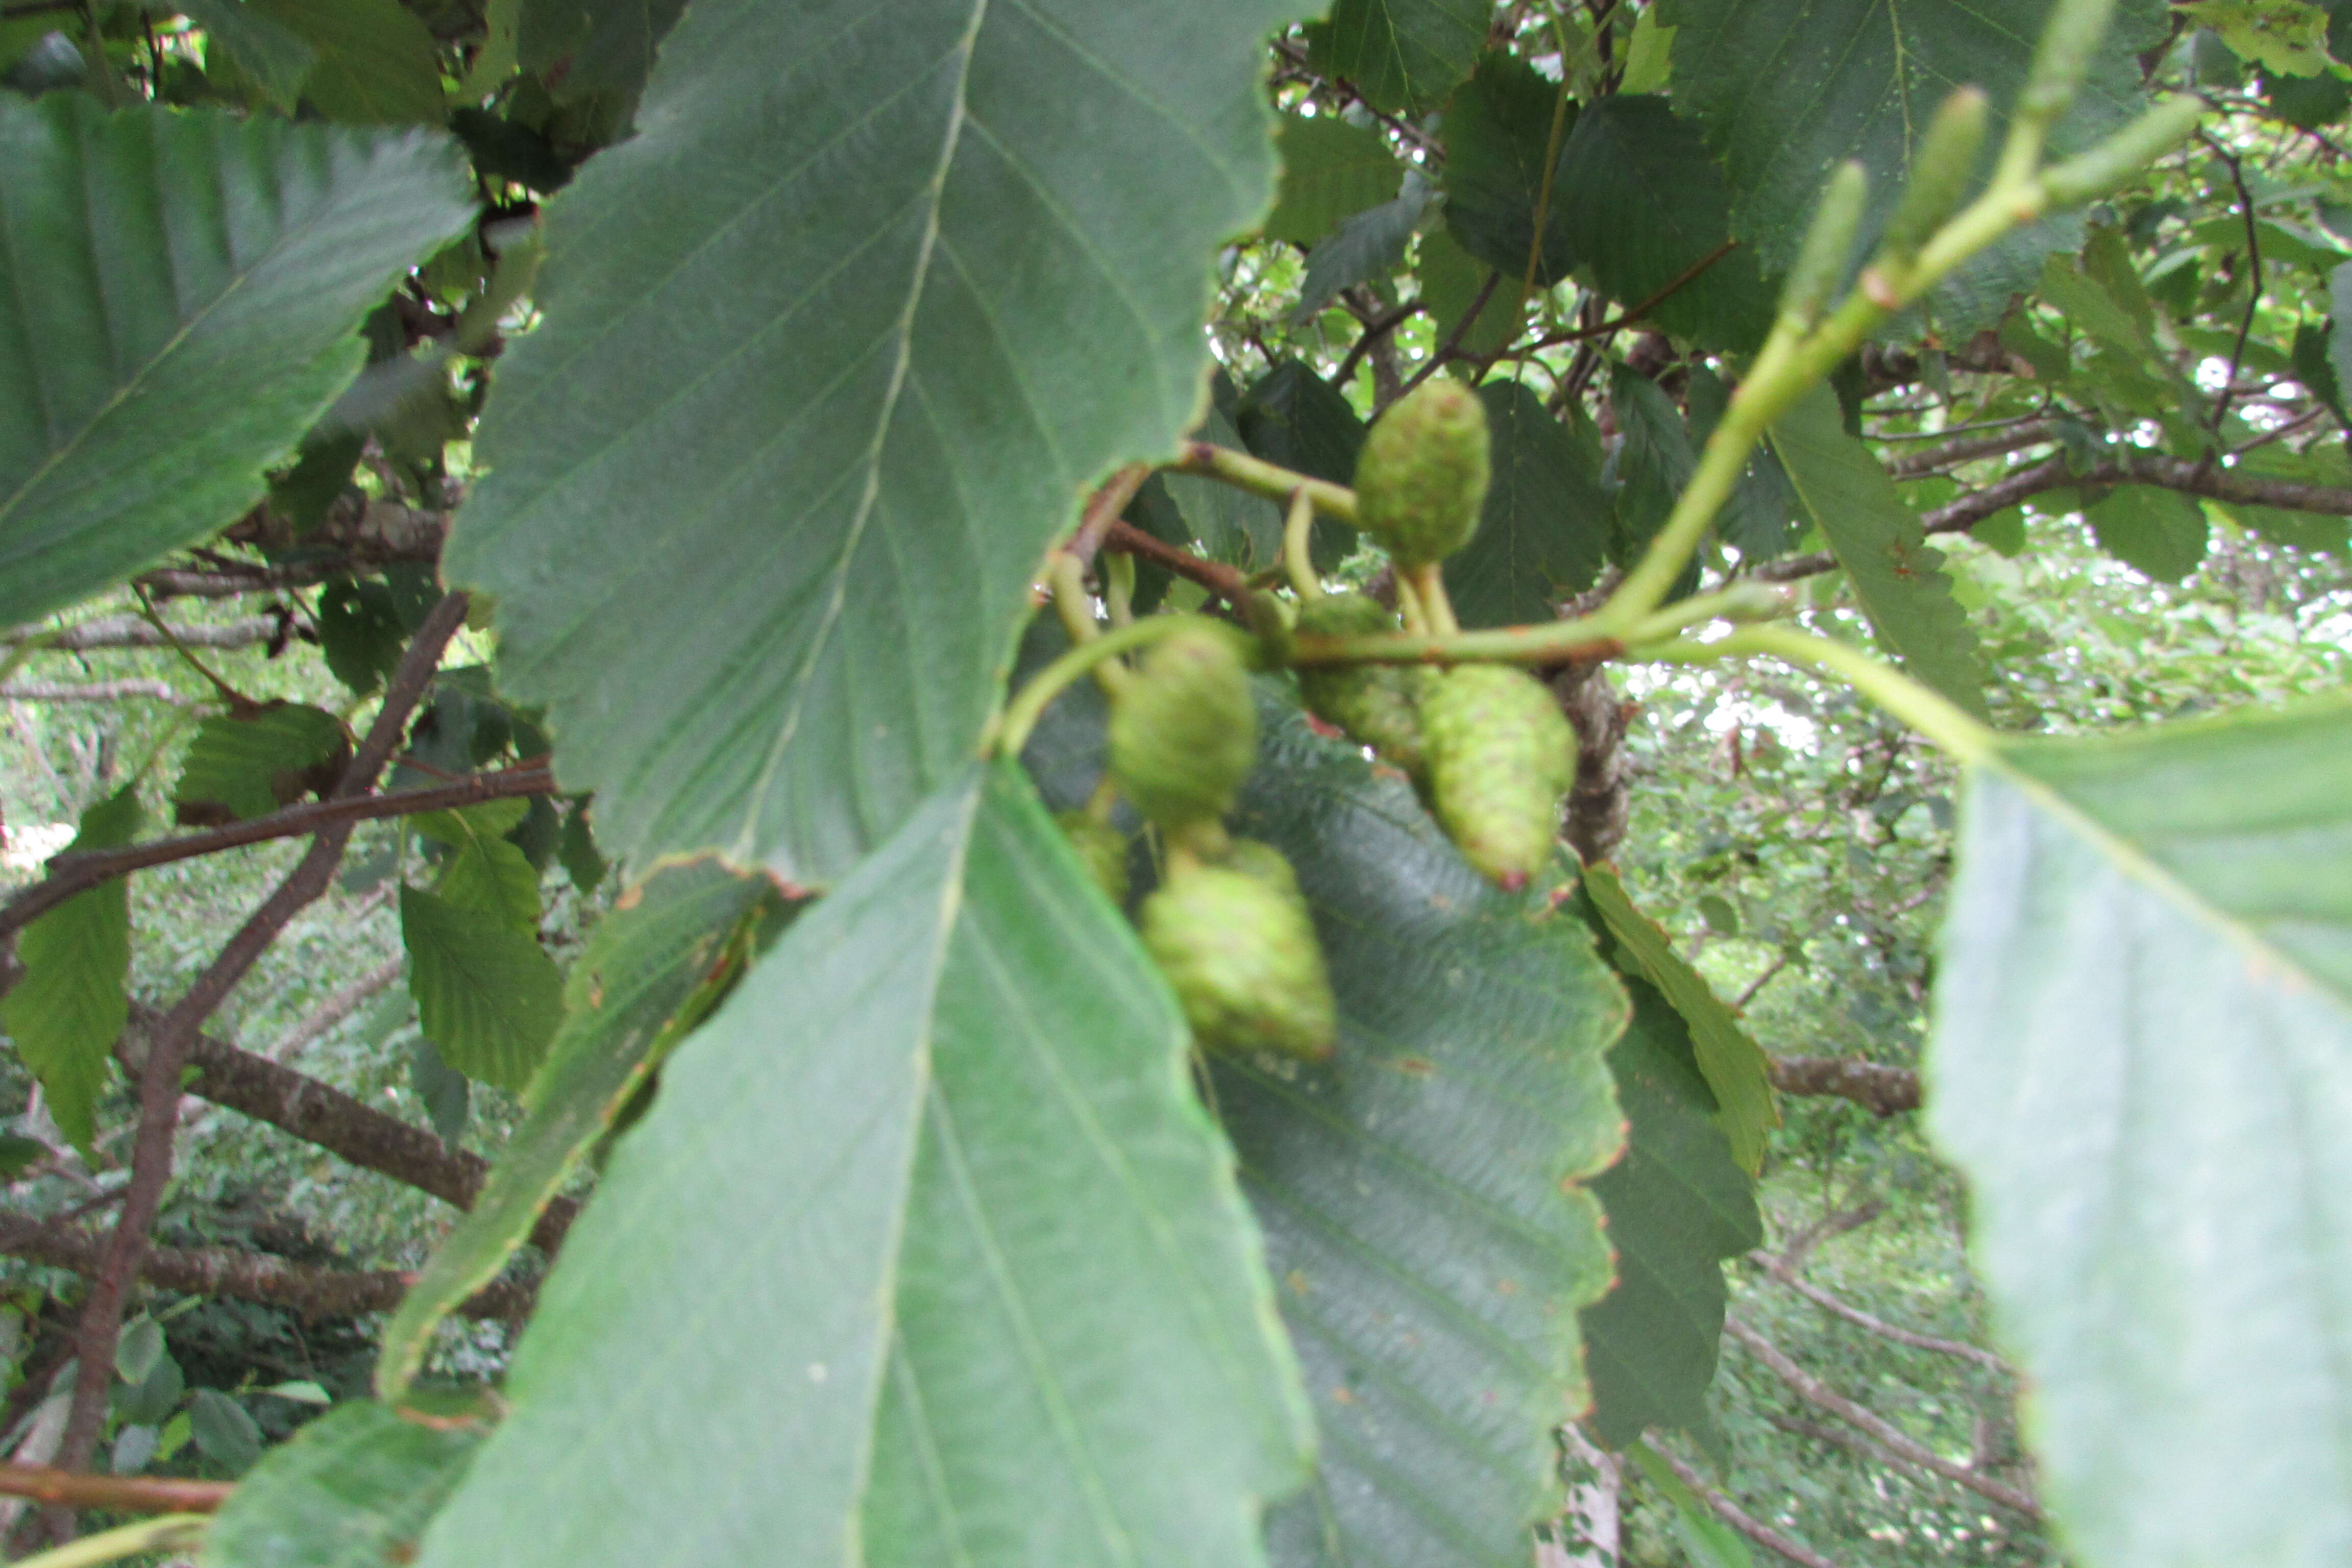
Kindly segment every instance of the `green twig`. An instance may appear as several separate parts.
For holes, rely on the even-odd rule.
[[[1315,512],[1313,499],[1302,489],[1293,493],[1286,521],[1282,559],[1291,584],[1302,602],[1311,602],[1323,596],[1322,585],[1311,561],[1311,539]]]
[[[1358,520],[1356,497],[1352,489],[1282,468],[1211,442],[1186,442],[1182,456],[1169,468],[1178,472],[1213,479],[1286,506],[1301,489],[1309,496],[1317,510],[1355,527]]]
[[[180,1513],[163,1515],[88,1536],[17,1561],[16,1568],[93,1568],[138,1554],[180,1551],[201,1542],[208,1519],[202,1514]]]
[[[1987,761],[2000,746],[1998,733],[1940,695],[1861,650],[1848,645],[1784,626],[1750,626],[1707,643],[1685,639],[1627,647],[1626,658],[1692,665],[1751,655],[1767,655],[1816,672],[1837,676],[1961,762],[1972,764]]]
[[[1067,687],[1108,660],[1183,628],[1201,624],[1201,617],[1181,615],[1152,616],[1076,644],[1039,670],[1011,700],[998,721],[989,748],[1003,755],[1018,755],[1045,708]]]
[[[240,692],[199,659],[159,614],[144,586],[134,582],[131,585],[137,603],[137,614],[152,626],[180,658],[213,687],[234,711],[247,712],[261,705]]]

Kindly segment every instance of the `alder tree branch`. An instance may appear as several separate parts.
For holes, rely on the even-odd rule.
[[[1367,353],[1404,321],[1424,308],[1423,302],[1416,299],[1364,322],[1358,340],[1352,344],[1330,378],[1329,385],[1344,389]]]
[[[0,700],[36,702],[106,702],[144,698],[183,707],[194,705],[202,700],[187,696],[159,678],[127,678],[86,683],[22,680],[0,684]]]
[[[445,786],[378,795],[336,795],[210,830],[113,849],[62,853],[48,859],[47,879],[19,892],[0,909],[0,942],[5,942],[27,922],[86,889],[137,870],[267,841],[306,835],[362,821],[457,808],[498,799],[552,794],[556,787],[551,769],[543,763],[528,763],[494,773],[476,774]]]
[[[94,1374],[78,1380],[58,1460],[68,1471],[87,1468],[102,1429],[111,1381],[95,1369],[112,1368],[122,1315],[150,1246],[149,1237],[171,1172],[181,1098],[180,1077],[201,1027],[297,913],[328,890],[352,827],[346,820],[321,827],[301,859],[232,937],[187,992],[159,1021],[139,1081],[139,1112],[129,1181],[116,1221],[93,1268],[76,1336],[79,1363]],[[458,591],[445,595],[428,614],[389,682],[376,718],[336,785],[337,797],[359,795],[370,788],[404,734],[410,716],[432,683],[444,648],[464,622],[469,595]]]
[[[47,633],[23,628],[0,636],[0,646],[12,648],[31,645],[41,652],[71,652],[104,649],[163,647],[175,642],[183,646],[233,649],[266,643],[282,629],[279,617],[268,616],[251,616],[221,626],[171,626],[168,638],[153,626],[137,616],[104,616]]]
[[[50,1505],[121,1512],[210,1512],[217,1510],[234,1489],[234,1483],[171,1478],[90,1476],[44,1466],[0,1462],[0,1496],[25,1498]]]
[[[407,965],[404,954],[395,956],[331,994],[319,1006],[257,1055],[266,1060],[283,1063],[341,1023],[372,997],[384,990],[403,973]]]
[[[1776,1057],[1769,1059],[1769,1077],[1776,1090],[1799,1097],[1837,1097],[1848,1099],[1884,1117],[1920,1109],[1923,1092],[1916,1071],[1846,1058]]]
[[[1888,459],[1885,465],[1888,472],[1898,479],[1921,477],[1967,462],[2004,454],[2056,438],[2056,419],[2036,417],[2011,424],[1997,434],[1961,438]]]
[[[1166,542],[1126,521],[1114,520],[1104,534],[1104,546],[1153,563],[1211,591],[1238,609],[1245,607],[1248,593],[1247,581],[1238,570],[1203,558]]]
[[[1865,1407],[1847,1398],[1808,1372],[1738,1318],[1726,1315],[1723,1331],[1783,1380],[1797,1394],[1870,1436],[1897,1458],[1942,1477],[2035,1521],[2041,1519],[2038,1504],[2029,1495],[1970,1468],[1943,1458]]]
[[[1797,1275],[1783,1259],[1760,1249],[1749,1251],[1748,1258],[1766,1270],[1770,1278],[1835,1316],[1894,1342],[1970,1361],[2005,1375],[2016,1377],[2015,1371],[1996,1353],[1969,1343],[1905,1330],[1861,1310]]]
[[[1746,1537],[1803,1568],[1840,1568],[1837,1563],[1756,1520],[1727,1496],[1711,1486],[1699,1472],[1675,1455],[1653,1444],[1652,1449],[1696,1496],[1727,1524]]]
[[[1090,563],[1101,545],[1105,534],[1128,506],[1151,472],[1150,464],[1135,463],[1121,468],[1097,488],[1083,510],[1081,521],[1066,550],[1083,563]]]

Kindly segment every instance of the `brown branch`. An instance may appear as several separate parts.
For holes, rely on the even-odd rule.
[[[1082,563],[1091,563],[1110,524],[1118,520],[1152,470],[1149,464],[1136,463],[1123,467],[1099,486],[1087,503],[1078,526],[1066,550]]]
[[[1922,1100],[1920,1082],[1915,1071],[1853,1058],[1780,1057],[1770,1059],[1769,1070],[1772,1086],[1780,1092],[1800,1097],[1842,1097],[1862,1105],[1883,1117],[1919,1109]]]
[[[345,1317],[393,1310],[415,1280],[413,1273],[397,1270],[338,1270],[299,1264],[271,1255],[225,1248],[183,1248],[150,1247],[141,1263],[140,1275],[150,1284],[188,1295],[227,1297],[285,1307],[310,1319]],[[0,1215],[0,1255],[86,1274],[103,1267],[104,1239],[70,1225]],[[529,1316],[536,1296],[530,1282],[496,1281],[455,1309],[468,1318],[512,1321]],[[96,1378],[102,1393],[111,1380]]]
[[[551,794],[556,787],[551,770],[543,764],[524,764],[496,773],[478,774],[446,786],[380,795],[344,795],[302,804],[223,827],[116,849],[63,853],[49,858],[47,879],[20,892],[0,908],[0,942],[29,921],[84,890],[133,871],[240,847],[311,833],[368,820],[461,807],[491,800]]]
[[[123,1512],[212,1512],[221,1506],[234,1488],[234,1483],[167,1478],[91,1476],[40,1466],[0,1462],[0,1495],[24,1498],[63,1507]]]
[[[1548,335],[1523,348],[1506,351],[1510,353],[1531,353],[1539,349],[1604,337],[1642,321],[1651,310],[1696,279],[1738,247],[1738,240],[1727,240],[1640,302],[1614,317],[1563,332]]]
[[[1896,1343],[1971,1361],[2005,1375],[2016,1376],[2014,1370],[1997,1354],[1972,1344],[1905,1330],[1857,1309],[1792,1272],[1782,1259],[1760,1249],[1748,1253],[1748,1259],[1763,1268],[1773,1279],[1841,1319]]]
[[[1490,270],[1486,279],[1475,294],[1463,315],[1443,342],[1436,347],[1427,363],[1398,390],[1397,398],[1409,395],[1456,354],[1460,343],[1495,293],[1502,276],[1498,270]]]
[[[1727,1315],[1723,1331],[1781,1378],[1800,1396],[1863,1432],[1899,1459],[1938,1475],[2033,1520],[2041,1513],[2035,1500],[2021,1491],[1934,1453],[1870,1410],[1839,1394],[1809,1373],[1738,1319]]]
[[[1350,347],[1329,380],[1332,386],[1344,389],[1362,359],[1381,341],[1424,306],[1422,300],[1415,300],[1364,322],[1358,340]]]
[[[352,828],[348,822],[321,828],[298,864],[223,947],[217,956],[158,1024],[139,1085],[139,1115],[125,1198],[89,1279],[90,1287],[77,1326],[77,1352],[81,1367],[98,1370],[113,1366],[122,1314],[150,1245],[150,1235],[171,1171],[181,1097],[180,1075],[202,1026],[296,914],[327,890]],[[430,686],[447,642],[464,624],[469,596],[459,591],[445,595],[427,615],[391,679],[374,721],[336,785],[337,796],[357,795],[369,789],[404,735],[411,713]],[[102,1427],[110,1389],[107,1377],[93,1375],[78,1381],[58,1459],[69,1470],[87,1468]]]
[[[12,682],[0,686],[0,700],[36,702],[105,702],[143,698],[184,707],[198,701],[163,680],[150,678],[130,678],[85,683],[75,683],[36,680]]]
[[[449,1149],[429,1131],[376,1110],[340,1089],[210,1035],[198,1034],[186,1059],[194,1072],[185,1091],[319,1146],[351,1164],[383,1174],[463,1210],[471,1206],[488,1173],[488,1163],[467,1152]],[[554,1198],[533,1229],[530,1240],[551,1255],[578,1211],[574,1199]],[[131,1021],[142,1033],[160,1026],[162,1014],[134,1002]]]
[[[1680,1479],[1720,1518],[1741,1534],[1803,1568],[1839,1568],[1839,1564],[1752,1518],[1724,1494],[1710,1486],[1696,1469],[1663,1447],[1652,1447]]]
[[[1239,609],[1245,605],[1248,593],[1246,579],[1236,570],[1175,547],[1123,521],[1113,521],[1104,537],[1105,547],[1150,561],[1214,593]]]
[[[1888,472],[1898,479],[1922,476],[1979,458],[2000,455],[2055,438],[2056,420],[2045,418],[2032,418],[2012,424],[1998,434],[1956,439],[1889,459],[1885,464]]]
[[[173,641],[184,646],[236,649],[266,643],[281,630],[278,616],[251,616],[221,626],[172,626],[169,641],[158,629],[135,615],[101,617],[56,631],[45,632],[21,628],[0,637],[0,645],[14,647],[33,644],[41,651],[66,652],[119,648],[147,648],[168,647]]]

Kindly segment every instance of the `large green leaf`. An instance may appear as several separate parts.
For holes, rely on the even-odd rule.
[[[440,899],[467,910],[508,920],[525,931],[535,934],[542,911],[539,892],[540,875],[520,848],[507,837],[521,825],[529,811],[527,802],[506,799],[460,810],[423,814],[409,820],[411,827],[423,837],[451,847],[434,891]]]
[[[299,38],[314,51],[317,59],[302,80],[301,98],[327,119],[364,123],[442,123],[446,114],[437,44],[423,20],[395,0],[246,0],[257,16]]]
[[[1842,159],[1860,159],[1873,176],[1867,233],[1874,235],[1903,189],[1921,135],[1942,98],[1963,82],[1984,87],[1993,98],[1995,145],[2052,5],[2044,0],[1662,0],[1658,19],[1674,27],[1672,84],[1676,109],[1698,123],[1728,179],[1733,232],[1756,247],[1766,268],[1777,271],[1792,259],[1830,168]],[[2140,71],[2133,54],[2164,37],[2167,17],[2161,0],[2121,0],[2117,22],[2097,52],[2077,103],[2052,139],[2056,151],[2078,150],[2127,120],[2140,106]],[[1941,306],[1964,325],[1999,316],[2012,289],[2030,286],[2047,250],[2074,248],[2081,225],[2066,216],[2013,235],[1958,298]]]
[[[1581,114],[1559,159],[1553,195],[1579,266],[1589,268],[1599,287],[1629,310],[1654,300],[1644,318],[1664,331],[1710,348],[1742,351],[1756,348],[1771,324],[1777,289],[1766,281],[1752,246],[1722,249],[1732,239],[1728,194],[1696,128],[1675,115],[1664,98],[1637,94],[1606,97]]]
[[[1591,585],[1605,558],[1612,521],[1612,500],[1601,485],[1597,447],[1579,439],[1537,395],[1517,381],[1488,382],[1479,389],[1492,439],[1492,480],[1471,542],[1445,563],[1447,594],[1463,625],[1474,628],[1555,619],[1559,603]]]
[[[1713,524],[1720,540],[1740,552],[1743,563],[1759,562],[1785,553],[1801,530],[1796,519],[1801,504],[1769,442],[1757,444],[1738,481]],[[1688,368],[1685,392],[1691,441],[1701,447],[1711,436],[1729,404],[1730,389],[1719,376],[1702,363]]]
[[[308,704],[279,703],[251,711],[220,714],[204,721],[189,746],[173,795],[184,820],[194,821],[223,813],[231,821],[261,816],[333,780],[319,776],[318,770],[349,752],[349,742],[342,725],[332,713]]]
[[[1417,112],[1436,107],[1469,72],[1486,38],[1492,9],[1489,0],[1336,0],[1327,20],[1307,28],[1311,63],[1316,70],[1349,80],[1376,109]]]
[[[1340,1008],[1340,1046],[1328,1067],[1225,1055],[1213,1062],[1214,1103],[1239,1152],[1322,1434],[1323,1459],[1309,1492],[1276,1510],[1268,1531],[1280,1564],[1445,1563],[1456,1568],[1524,1568],[1532,1548],[1528,1528],[1556,1505],[1554,1428],[1586,1405],[1575,1314],[1605,1289],[1608,1267],[1597,1205],[1580,1184],[1615,1154],[1622,1131],[1601,1056],[1623,1022],[1624,1002],[1576,918],[1496,891],[1461,861],[1400,781],[1377,776],[1355,748],[1315,737],[1293,709],[1264,704],[1265,740],[1235,826],[1284,850],[1313,910]]]
[[[426,1523],[465,1473],[481,1436],[474,1424],[439,1419],[429,1425],[404,1417],[373,1401],[352,1401],[310,1422],[288,1442],[270,1450],[229,1497],[207,1530],[200,1560],[205,1568],[383,1568],[411,1561]]]
[[[1632,903],[1614,870],[1604,865],[1586,868],[1581,882],[1587,900],[1617,944],[1616,963],[1622,972],[1645,980],[1661,993],[1687,1027],[1696,1064],[1720,1110],[1719,1120],[1736,1161],[1752,1176],[1759,1170],[1771,1128],[1780,1122],[1769,1079],[1769,1058],[1705,979],[1676,950],[1665,932]]]
[[[531,930],[523,929],[504,908],[459,902],[420,889],[402,886],[399,907],[403,940],[410,962],[408,982],[423,1030],[449,1068],[516,1093],[523,1090],[544,1056],[562,1015],[562,979]]]
[[[762,879],[737,877],[707,861],[662,872],[593,930],[567,982],[565,1022],[526,1096],[525,1112],[468,1213],[449,1231],[383,1331],[375,1383],[386,1399],[399,1398],[419,1369],[436,1323],[500,1271],[593,1142],[604,1135],[683,1029],[693,1027],[736,971],[730,948],[772,895]]]
[[[562,100],[599,91],[632,95],[646,84],[658,46],[683,9],[683,0],[521,0],[517,51],[521,67],[548,79],[551,94]]]
[[[1977,1253],[2001,1331],[2034,1389],[2032,1428],[2043,1494],[2080,1561],[2093,1568],[2200,1568],[2222,1562],[2315,1568],[2352,1556],[2352,1445],[2344,1423],[2352,1354],[2352,705],[2341,700],[2286,712],[2254,712],[2095,740],[2009,742],[1972,772],[1952,906],[1942,939],[1927,1101],[1931,1130],[1970,1177]]]
[[[1224,0],[1150,13],[1116,0],[1004,6],[940,1],[891,7],[825,3],[691,7],[663,45],[633,138],[599,154],[550,206],[542,326],[506,353],[477,449],[489,469],[456,524],[447,569],[498,595],[503,690],[548,706],[560,778],[597,795],[600,837],[635,862],[709,847],[805,883],[838,878],[967,760],[993,704],[1041,552],[1114,463],[1167,454],[1199,408],[1213,247],[1258,221],[1272,182],[1261,41],[1297,0]],[[740,177],[680,179],[685,167],[736,170]]]
[[[1447,230],[1467,254],[1500,272],[1512,285],[1524,282],[1531,258],[1537,261],[1536,282],[1546,287],[1565,276],[1577,260],[1566,205],[1558,187],[1548,201],[1541,195],[1555,116],[1563,116],[1562,135],[1575,124],[1576,104],[1560,105],[1562,88],[1515,55],[1498,50],[1481,58],[1473,74],[1449,101],[1443,120]],[[1545,206],[1545,235],[1541,258],[1532,258],[1538,205]]]
[[[1239,1191],[1186,1074],[1184,1034],[1171,999],[1016,769],[970,764],[754,966],[715,1017],[669,1058],[653,1109],[619,1143],[596,1197],[574,1226],[505,1385],[511,1412],[425,1542],[424,1568],[650,1560],[687,1568],[758,1561],[807,1564],[1249,1563],[1258,1561],[1256,1508],[1300,1477],[1307,1426]]]
[[[1696,468],[1696,458],[1684,417],[1663,389],[1632,364],[1620,363],[1610,367],[1610,407],[1621,437],[1609,461],[1617,488],[1613,501],[1616,523],[1612,538],[1612,558],[1628,567],[1660,530]],[[1696,582],[1696,556],[1675,584],[1676,595],[1688,593]]]
[[[1277,198],[1261,230],[1267,237],[1311,247],[1328,236],[1343,219],[1394,199],[1405,170],[1377,131],[1351,124],[1334,116],[1285,114],[1279,121],[1275,142],[1281,168]]]
[[[404,269],[463,228],[473,214],[455,144],[427,132],[356,131],[152,107],[109,114],[82,93],[58,92],[32,103],[0,94],[0,625],[14,625],[84,595],[233,520],[263,494],[262,469],[285,458],[365,359],[355,326]]]
[[[1770,443],[1808,514],[1845,571],[1879,638],[1901,658],[1911,674],[1971,712],[1984,713],[1983,678],[1974,630],[1953,592],[1941,552],[1927,543],[1919,521],[1867,447],[1844,431],[1834,393],[1818,385],[1770,427]]]
[[[1492,354],[1513,343],[1525,321],[1520,282],[1475,260],[1444,228],[1422,234],[1417,246],[1415,274],[1420,286],[1420,301],[1431,311],[1439,342],[1454,342],[1467,354]],[[1474,305],[1477,306],[1477,317],[1464,325]]]
[[[127,1022],[130,950],[127,883],[118,879],[79,894],[27,924],[18,938],[16,957],[25,971],[0,1002],[0,1016],[24,1065],[41,1084],[59,1131],[86,1153],[94,1148],[96,1103],[110,1077],[113,1048]],[[128,785],[83,811],[70,850],[110,849],[128,843],[137,835],[143,816],[134,785]]]
[[[1622,978],[1633,1000],[1633,1023],[1608,1058],[1628,1126],[1626,1155],[1591,1184],[1606,1213],[1617,1278],[1607,1297],[1580,1314],[1594,1403],[1589,1426],[1604,1443],[1622,1447],[1653,1426],[1702,1432],[1711,1425],[1704,1397],[1714,1378],[1727,1298],[1722,1262],[1760,1244],[1762,1230],[1752,1182],[1735,1159],[1684,1019],[1664,995],[1629,966]]]

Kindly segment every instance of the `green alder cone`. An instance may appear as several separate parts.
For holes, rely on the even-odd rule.
[[[1517,889],[1549,859],[1558,834],[1560,800],[1573,780],[1577,752],[1574,733],[1547,685],[1513,666],[1467,665],[1445,672],[1431,682],[1421,706],[1434,812],[1463,855],[1482,873],[1507,889]]]
[[[1249,691],[1242,639],[1212,622],[1202,620],[1153,643],[1115,704],[1108,725],[1109,769],[1114,781],[1145,816],[1171,833],[1223,816],[1255,757],[1255,710]]]
[[[1360,524],[1403,567],[1440,562],[1465,545],[1476,531],[1490,478],[1489,437],[1485,409],[1472,389],[1451,377],[1434,377],[1391,406],[1370,429],[1360,452],[1355,477]]]
[[[1219,867],[1245,874],[1276,892],[1303,914],[1307,910],[1291,864],[1277,847],[1262,840],[1237,837],[1230,840],[1223,853],[1215,862]]]
[[[1417,667],[1377,666],[1309,668],[1299,671],[1300,690],[1310,710],[1416,779],[1423,777],[1426,761],[1417,699],[1431,672]],[[1398,631],[1397,617],[1370,597],[1356,594],[1331,595],[1301,607],[1298,630],[1315,636],[1354,637]]]
[[[1206,1047],[1269,1050],[1311,1060],[1328,1058],[1336,1039],[1336,1005],[1318,940],[1286,862],[1266,846],[1253,846],[1239,856],[1244,865],[1180,867],[1145,900],[1140,912],[1141,937],[1184,1011],[1198,1041]]]
[[[1130,889],[1128,837],[1114,826],[1093,816],[1082,807],[1059,814],[1055,820],[1071,842],[1093,879],[1100,886],[1114,904],[1124,907]]]

